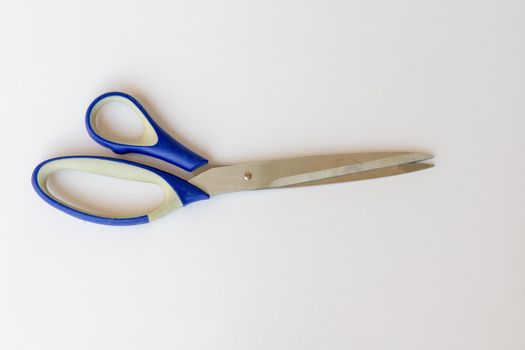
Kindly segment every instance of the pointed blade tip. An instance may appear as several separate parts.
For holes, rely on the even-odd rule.
[[[420,152],[413,152],[409,154],[411,154],[418,160],[416,160],[417,162],[422,161],[429,160],[434,158],[434,156],[432,155]]]

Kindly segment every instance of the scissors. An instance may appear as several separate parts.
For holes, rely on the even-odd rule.
[[[412,172],[429,168],[434,165],[421,162],[432,158],[431,155],[415,152],[391,152],[357,153],[314,156],[255,162],[224,166],[211,166],[208,161],[173,138],[154,121],[144,108],[134,97],[122,92],[108,92],[97,97],[89,106],[86,113],[85,122],[88,133],[99,144],[110,149],[116,154],[135,153],[157,158],[183,169],[193,175],[188,181],[162,170],[135,162],[117,158],[97,156],[65,156],[45,160],[36,167],[32,175],[32,184],[39,196],[50,205],[68,214],[83,220],[101,224],[114,225],[131,225],[147,223],[161,217],[170,212],[194,202],[208,199],[212,196],[233,192],[273,188],[282,188],[342,182],[382,177]],[[138,216],[118,216],[86,210],[61,198],[50,191],[47,183],[50,176],[60,170],[73,170],[117,178],[149,183],[157,185],[163,190],[164,198],[159,206]],[[143,134],[139,139],[124,141],[102,136],[97,120],[97,116],[102,107],[111,102],[125,103],[134,112],[143,124]]]

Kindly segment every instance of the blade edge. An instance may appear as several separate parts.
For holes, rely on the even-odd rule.
[[[425,163],[408,163],[385,168],[378,169],[352,174],[308,182],[295,184],[283,187],[281,188],[292,188],[314,186],[349,182],[367,180],[386,177],[401,175],[432,168],[435,164]]]
[[[301,174],[283,177],[282,177],[271,182],[267,188],[273,188],[293,186],[295,184],[300,184],[306,182],[314,182],[332,178],[350,175],[385,168],[416,162],[428,159],[428,156],[420,153],[408,153],[396,156],[352,164],[340,167]]]
[[[431,159],[431,155],[414,152],[376,152],[372,153],[358,153],[304,157],[255,162],[211,168],[192,178],[188,181],[211,195],[215,195],[232,192],[291,186],[295,184],[299,184],[364,172],[377,169],[384,168]]]

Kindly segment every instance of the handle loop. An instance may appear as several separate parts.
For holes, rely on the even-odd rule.
[[[173,175],[158,169],[137,163],[114,158],[93,156],[68,156],[50,159],[43,162],[36,167],[32,175],[32,183],[35,190],[41,198],[54,207],[70,215],[87,221],[109,225],[132,225],[146,223],[156,219],[172,211],[195,201],[208,199],[209,195],[197,187]],[[161,187],[164,193],[164,200],[158,207],[143,215],[131,217],[113,217],[96,214],[77,207],[58,198],[48,189],[47,182],[50,175],[59,170],[75,170],[112,177],[155,184]]]
[[[192,151],[177,141],[161,128],[155,122],[140,103],[136,99],[129,95],[122,92],[108,92],[97,97],[90,105],[86,113],[86,127],[89,134],[96,142],[118,154],[131,153],[137,153],[157,158],[175,165],[187,171],[191,172],[208,163],[208,160]],[[106,104],[111,102],[119,102],[128,105],[140,119],[144,128],[144,133],[138,140],[127,142],[107,138],[102,135],[96,123],[97,115],[101,108]]]

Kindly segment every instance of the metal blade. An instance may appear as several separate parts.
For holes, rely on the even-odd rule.
[[[427,160],[433,157],[422,153],[396,152],[384,152],[382,153],[361,153],[321,156],[315,156],[257,162],[212,168],[192,178],[189,182],[199,187],[211,195],[266,188],[286,187],[298,184],[318,181],[353,174]]]
[[[400,165],[357,173],[315,181],[291,185],[286,188],[298,187],[313,186],[328,184],[331,184],[363,180],[385,177],[399,175],[413,172],[430,168],[435,165],[428,163],[409,163]]]

